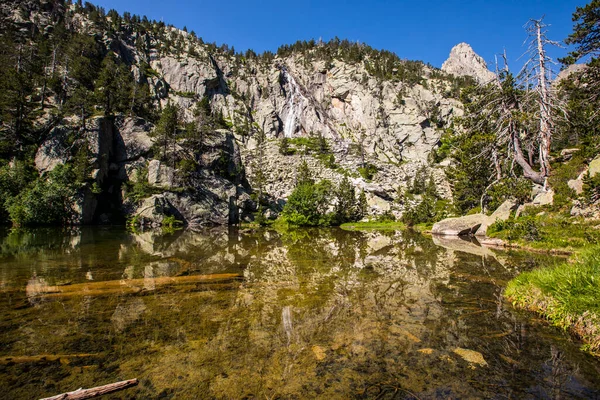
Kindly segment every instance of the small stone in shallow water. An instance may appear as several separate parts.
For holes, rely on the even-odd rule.
[[[479,365],[480,366],[488,366],[488,364],[484,359],[482,354],[476,351],[467,349],[460,348],[456,348],[452,351],[458,355],[466,361],[470,363]]]

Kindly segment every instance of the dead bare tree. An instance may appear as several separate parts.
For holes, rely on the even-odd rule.
[[[546,29],[547,25],[543,23],[543,17],[539,19],[531,19],[524,26],[528,34],[526,55],[527,59],[520,74],[523,83],[527,90],[536,109],[534,113],[537,126],[537,139],[539,147],[539,156],[540,171],[544,177],[544,184],[546,187],[550,169],[550,152],[554,127],[554,116],[561,108],[554,90],[551,85],[554,76],[551,66],[557,64],[547,55],[546,46],[561,46],[558,42],[548,39]]]

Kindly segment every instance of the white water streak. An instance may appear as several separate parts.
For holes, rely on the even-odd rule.
[[[293,136],[296,126],[296,120],[306,98],[302,94],[298,85],[293,77],[284,67],[282,71],[288,83],[290,93],[287,101],[288,111],[284,123],[284,136],[290,138]]]

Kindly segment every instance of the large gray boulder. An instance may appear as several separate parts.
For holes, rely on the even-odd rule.
[[[432,230],[432,234],[446,236],[461,236],[474,234],[482,224],[489,224],[490,219],[491,218],[483,214],[478,213],[461,217],[445,219],[434,224]]]
[[[578,195],[579,195],[583,193],[583,188],[584,184],[583,180],[588,171],[587,167],[585,170],[581,172],[579,176],[575,179],[569,180],[566,184]]]
[[[542,191],[535,196],[532,202],[534,206],[535,205],[538,206],[549,205],[553,204],[554,191],[550,189],[551,190]]]

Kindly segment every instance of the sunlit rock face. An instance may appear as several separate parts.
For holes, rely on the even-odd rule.
[[[460,76],[472,76],[479,84],[485,84],[495,79],[495,74],[488,69],[485,61],[482,57],[475,53],[469,44],[465,43],[460,43],[452,48],[448,59],[442,64],[442,70],[448,73]]]
[[[354,59],[320,54],[321,43],[306,51],[297,50],[270,57],[234,55],[194,39],[190,33],[168,26],[160,36],[152,29],[139,31],[125,23],[115,32],[105,32],[74,6],[55,5],[44,1],[13,2],[0,5],[0,21],[26,31],[51,31],[57,13],[69,14],[70,28],[100,38],[104,46],[129,68],[134,79],[149,89],[150,97],[148,107],[159,113],[169,103],[179,105],[184,124],[196,120],[196,105],[206,96],[213,114],[223,116],[226,131],[207,136],[204,146],[190,146],[181,136],[171,150],[154,146],[158,140],[150,134],[156,126],[133,116],[118,115],[113,118],[91,117],[85,133],[94,159],[93,176],[96,184],[111,196],[103,196],[91,191],[81,201],[75,223],[114,223],[139,214],[150,225],[161,224],[160,219],[145,214],[127,198],[126,186],[140,181],[145,170],[149,170],[148,181],[162,197],[169,190],[186,188],[185,193],[174,191],[173,214],[189,225],[229,224],[251,219],[258,206],[250,196],[258,190],[261,167],[265,173],[264,192],[272,216],[280,211],[294,187],[296,170],[302,159],[306,159],[313,174],[319,179],[329,179],[336,185],[345,174],[353,177],[352,184],[367,195],[370,215],[390,213],[400,217],[404,206],[396,200],[398,189],[404,189],[420,167],[426,166],[434,178],[439,196],[450,198],[451,190],[441,167],[433,162],[432,152],[439,146],[442,133],[462,111],[452,74],[463,75],[465,68],[447,68],[449,74],[422,63],[396,59],[385,75],[375,73],[379,54]],[[50,133],[37,152],[36,165],[41,174],[74,157],[64,136],[77,136],[78,116],[67,116]],[[336,167],[327,166],[323,158],[295,144],[295,154],[279,154],[278,143],[283,139],[314,138],[326,138]],[[199,163],[192,179],[188,179],[190,171],[174,162],[158,167],[153,159],[174,160],[171,153],[186,154]],[[456,56],[474,72],[483,63],[476,55],[464,51]],[[366,164],[376,167],[377,171],[371,180],[363,178],[358,170]],[[165,37],[182,42],[183,46],[165,45]],[[264,135],[264,154],[258,151]],[[415,77],[407,77],[406,70],[413,70]]]

